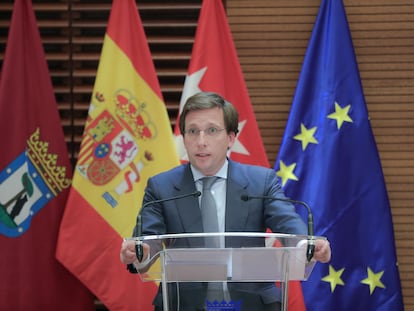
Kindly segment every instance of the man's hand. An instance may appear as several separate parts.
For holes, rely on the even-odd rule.
[[[314,259],[323,263],[326,263],[330,261],[331,257],[331,250],[329,241],[325,240],[319,239],[315,241],[315,250],[313,258]]]
[[[136,254],[135,246],[136,242],[133,240],[127,240],[122,242],[120,253],[120,258],[121,262],[125,264],[138,263],[138,260]],[[149,245],[148,245],[144,243],[142,244],[143,248],[143,257],[144,261],[147,257],[148,259],[149,249]]]
[[[135,241],[131,240],[126,240],[121,244],[120,257],[121,262],[125,264],[130,264],[137,260],[135,249]]]

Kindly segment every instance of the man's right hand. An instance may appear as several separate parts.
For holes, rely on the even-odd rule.
[[[133,240],[126,240],[121,244],[120,257],[121,262],[125,264],[138,263],[138,260],[136,254],[135,246],[136,242]],[[148,257],[149,251],[149,245],[145,243],[142,244],[143,248],[143,258],[144,262]]]

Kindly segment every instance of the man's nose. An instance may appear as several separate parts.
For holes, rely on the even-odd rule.
[[[203,144],[205,143],[207,138],[206,136],[208,136],[203,132],[205,131],[200,131],[198,134],[197,139],[198,143]]]

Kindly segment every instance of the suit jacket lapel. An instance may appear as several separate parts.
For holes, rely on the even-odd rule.
[[[248,185],[248,181],[242,169],[238,163],[229,160],[227,183],[226,210],[225,223],[226,231],[235,232],[241,232],[245,231],[248,215],[248,209],[247,202],[241,200],[241,196],[247,194]]]
[[[181,200],[177,203],[177,208],[183,225],[184,231],[188,233],[203,232],[203,228],[198,198],[194,199],[194,197],[189,197]],[[181,180],[177,179],[175,182],[175,187],[177,190],[177,195],[189,194],[197,190],[195,186],[194,179],[189,164],[184,167],[184,169]]]

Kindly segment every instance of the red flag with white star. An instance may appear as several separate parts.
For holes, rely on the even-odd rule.
[[[239,113],[239,133],[236,138],[236,142],[229,152],[229,157],[236,161],[269,167],[269,163],[267,157],[243,76],[227,19],[221,0],[203,1],[198,24],[190,64],[183,91],[180,106],[180,113],[187,98],[201,91],[206,91],[218,93],[235,106]],[[181,161],[188,160],[182,141],[177,121],[175,132],[176,142]]]

